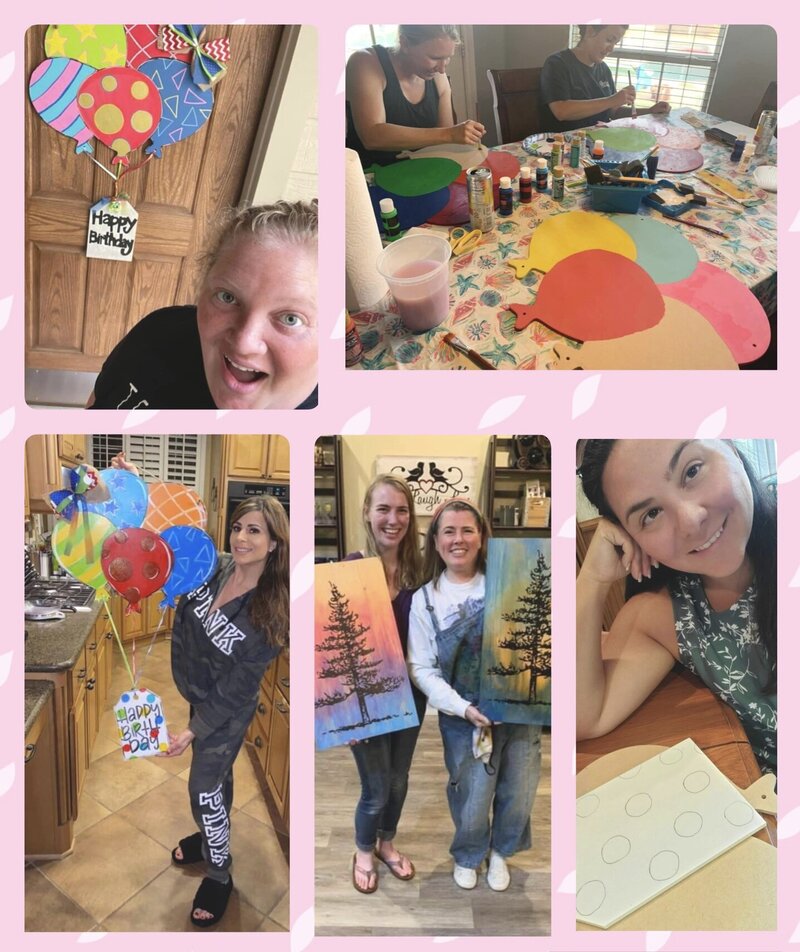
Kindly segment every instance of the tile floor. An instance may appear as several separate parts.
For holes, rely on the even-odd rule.
[[[202,867],[177,868],[171,863],[171,850],[181,838],[196,830],[189,808],[187,785],[191,753],[172,759],[154,757],[125,762],[119,751],[112,705],[130,682],[116,648],[114,671],[107,709],[103,715],[80,800],[73,854],[61,860],[25,864],[25,931],[194,931],[189,918],[191,903],[202,876]],[[289,873],[279,837],[275,832],[247,752],[243,749],[234,765],[234,807],[232,817],[232,845],[235,888],[223,921],[210,932],[286,931],[289,925]],[[160,694],[170,724],[184,725],[189,709],[170,680],[169,641],[158,640],[147,662],[142,685]],[[137,645],[140,660],[147,645]]]

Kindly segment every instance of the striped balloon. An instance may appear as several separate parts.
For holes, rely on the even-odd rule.
[[[75,140],[77,153],[93,151],[90,141],[93,136],[79,112],[77,104],[77,95],[82,83],[96,72],[95,68],[66,57],[56,57],[44,60],[34,71],[29,82],[29,95],[34,108],[41,118],[54,130]]]
[[[57,561],[72,577],[96,590],[98,599],[103,600],[107,597],[106,578],[101,563],[102,543],[115,532],[115,526],[106,518],[95,513],[78,512],[69,523],[61,518],[56,523],[51,536],[51,547]]]

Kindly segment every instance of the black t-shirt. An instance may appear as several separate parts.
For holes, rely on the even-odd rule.
[[[215,404],[205,378],[197,320],[196,306],[171,306],[154,311],[141,320],[117,345],[106,360],[96,380],[94,389],[95,401],[91,409],[216,409]],[[297,409],[307,409],[317,406],[317,388]]]
[[[412,128],[435,128],[438,124],[439,95],[434,79],[425,81],[425,92],[421,102],[413,104],[405,96],[391,61],[388,50],[382,46],[377,45],[371,48],[378,58],[386,78],[386,84],[383,94],[384,109],[387,123]],[[361,158],[362,167],[367,168],[374,164],[384,165],[393,164],[400,149],[386,150],[369,150],[362,143],[357,133],[351,111],[350,103],[346,101],[346,118],[347,122],[346,147],[355,150]]]
[[[603,62],[588,66],[579,61],[571,50],[564,50],[547,57],[540,78],[540,94],[542,119],[548,131],[558,132],[587,127],[601,121],[610,121],[613,110],[607,109],[595,115],[581,119],[561,121],[555,118],[549,107],[549,103],[570,100],[589,100],[609,97],[617,92],[609,67]]]

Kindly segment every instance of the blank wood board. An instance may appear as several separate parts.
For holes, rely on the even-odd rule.
[[[766,825],[763,819],[691,739],[686,739],[581,796],[577,802],[577,879],[576,902],[577,920],[606,929],[740,844]]]
[[[414,726],[419,723],[384,573],[380,559],[370,558],[317,565],[315,571],[315,737],[318,750]]]

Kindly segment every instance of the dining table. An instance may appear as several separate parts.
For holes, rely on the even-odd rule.
[[[449,312],[445,321],[433,329],[417,334],[405,328],[391,293],[370,308],[350,313],[363,348],[363,357],[351,369],[410,369],[469,370],[482,369],[474,355],[496,370],[547,370],[561,366],[553,357],[562,349],[576,346],[576,341],[536,320],[519,330],[514,327],[518,320],[511,305],[534,305],[545,274],[532,270],[519,279],[508,261],[526,257],[537,228],[550,218],[572,211],[588,211],[608,218],[608,212],[593,211],[587,188],[579,187],[584,180],[584,168],[572,168],[566,160],[564,200],[555,200],[550,186],[541,193],[534,188],[530,203],[519,202],[518,180],[513,181],[513,211],[504,218],[495,213],[494,229],[484,234],[476,247],[449,259]],[[738,172],[729,145],[703,134],[720,121],[707,113],[674,109],[667,119],[670,129],[698,132],[704,168],[746,190],[751,198],[728,211],[699,206],[681,217],[724,231],[724,237],[667,217],[643,204],[635,217],[657,220],[678,231],[693,247],[699,260],[726,272],[754,294],[769,319],[771,342],[759,360],[739,363],[744,368],[772,369],[776,366],[777,264],[777,193],[757,186],[753,175],[755,164],[748,172]],[[537,145],[527,141],[499,145],[493,150],[509,153],[523,165],[535,166]],[[710,193],[714,191],[693,172],[678,174],[657,171],[654,176]],[[444,338],[451,333],[474,357],[460,353]],[[776,165],[776,147],[774,141],[760,163]],[[449,237],[450,227],[425,223],[421,227]]]

